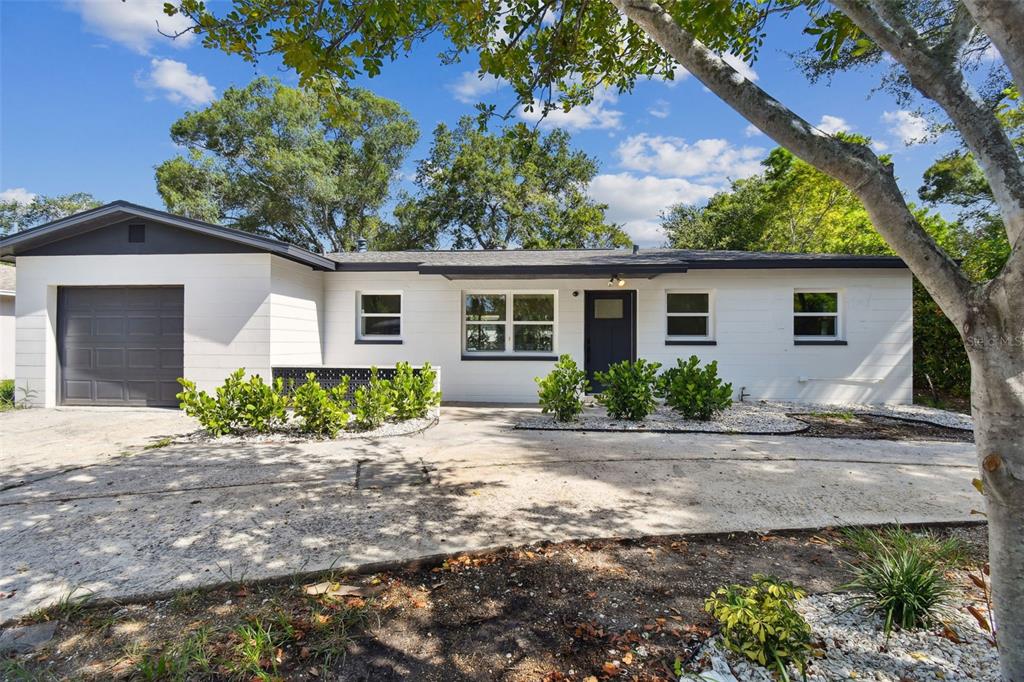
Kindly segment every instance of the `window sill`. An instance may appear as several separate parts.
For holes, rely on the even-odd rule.
[[[820,340],[808,339],[797,339],[793,341],[795,346],[847,346],[848,344],[847,340],[831,339],[824,339]]]
[[[686,339],[665,339],[665,346],[717,346],[717,341],[713,339],[694,339],[690,340]]]
[[[512,354],[504,355],[485,355],[465,354],[461,355],[461,361],[530,361],[553,362],[558,360],[558,356],[554,355],[516,355]]]
[[[403,344],[403,339],[381,339],[359,338],[355,338],[355,345],[399,345]]]

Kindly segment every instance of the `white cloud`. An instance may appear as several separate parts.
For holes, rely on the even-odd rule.
[[[621,127],[622,111],[610,107],[617,102],[617,95],[603,87],[594,91],[593,101],[589,104],[574,107],[567,112],[560,109],[551,110],[542,118],[543,102],[534,101],[533,111],[520,110],[520,117],[527,121],[537,122],[544,128],[563,128],[570,131],[594,129],[616,129]]]
[[[653,244],[662,242],[664,238],[658,218],[661,212],[677,202],[691,204],[706,200],[720,188],[679,178],[658,178],[650,175],[640,176],[630,173],[600,174],[590,184],[589,193],[596,201],[608,204],[607,216],[610,221],[623,224],[627,232],[639,243]]]
[[[816,127],[826,134],[833,135],[838,132],[849,132],[854,128],[844,119],[840,117],[826,114],[822,116],[820,121]]]
[[[744,128],[744,133],[745,137],[753,137],[763,135],[763,133],[758,127],[753,124],[749,124]]]
[[[701,177],[707,182],[721,184],[728,178],[746,177],[761,172],[760,161],[766,151],[762,147],[734,147],[728,140],[713,138],[697,140],[691,144],[679,137],[657,136],[641,133],[627,138],[617,148],[616,153],[622,166],[626,169],[669,176],[688,178]]]
[[[922,140],[928,135],[928,124],[924,118],[910,111],[905,110],[885,111],[882,116],[882,121],[890,125],[889,132],[904,144],[909,145]]]
[[[176,34],[188,28],[191,24],[190,20],[182,15],[168,16],[163,11],[164,0],[66,0],[67,7],[80,14],[86,26],[89,30],[146,55],[154,42],[161,41],[183,48],[194,40],[194,34],[189,31],[172,40],[161,35],[160,30],[167,34]]]
[[[14,202],[20,204],[29,204],[37,196],[24,188],[10,188],[0,192],[0,201],[7,202]]]
[[[150,72],[147,78],[137,77],[137,82],[141,87],[163,91],[166,98],[175,103],[186,103],[194,105],[201,105],[211,102],[215,95],[215,89],[203,75],[191,73],[185,63],[167,59],[152,59]]]
[[[755,70],[740,57],[731,53],[726,53],[721,55],[722,59],[736,70],[741,75],[752,82],[756,82],[760,77]]]
[[[889,145],[885,142],[880,140],[872,140],[870,144],[873,150],[879,153],[883,153],[889,149]]]
[[[467,71],[462,74],[459,79],[447,86],[459,102],[474,104],[480,101],[484,95],[495,92],[503,86],[504,82],[490,74],[481,75],[474,71]]]
[[[652,116],[661,119],[667,118],[670,113],[670,106],[668,102],[662,98],[656,101],[654,106],[648,109],[648,113]]]

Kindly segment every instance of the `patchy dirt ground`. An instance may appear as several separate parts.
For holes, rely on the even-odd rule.
[[[452,558],[440,565],[412,567],[368,576],[319,575],[290,583],[230,585],[207,591],[183,592],[157,602],[96,607],[70,599],[31,620],[59,619],[55,639],[33,654],[0,662],[0,676],[5,679],[370,680],[594,680],[598,679],[669,680],[677,660],[685,664],[711,634],[711,621],[702,609],[704,597],[723,583],[747,581],[753,572],[771,573],[817,592],[833,591],[849,577],[841,563],[852,558],[832,530],[810,532],[650,538],[634,541],[571,542]],[[936,531],[958,535],[980,554],[986,550],[984,526],[964,526]],[[303,586],[323,581],[332,583],[309,591]],[[308,595],[331,588],[337,595]]]
[[[805,437],[826,438],[843,438],[877,440],[889,440],[973,442],[973,432],[930,424],[874,415],[861,414],[850,412],[817,412],[815,413],[791,413],[790,416],[810,424],[810,428],[794,435]]]

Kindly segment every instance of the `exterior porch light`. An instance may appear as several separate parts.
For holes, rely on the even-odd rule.
[[[626,280],[621,277],[620,275],[616,274],[611,277],[607,285],[610,287],[616,286],[620,288],[624,287],[626,284]]]

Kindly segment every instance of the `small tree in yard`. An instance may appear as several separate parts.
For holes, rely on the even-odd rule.
[[[566,109],[592,101],[601,86],[629,91],[639,78],[673,78],[679,65],[779,145],[847,186],[863,203],[876,230],[910,268],[963,337],[972,368],[972,407],[979,464],[986,492],[993,593],[1002,642],[1001,671],[1007,680],[1024,680],[1024,564],[1024,163],[995,111],[1012,87],[1024,92],[1024,0],[805,0],[701,2],[662,0],[407,0],[401,3],[354,0],[326,3],[316,0],[232,0],[225,9],[199,0],[178,0],[166,9],[191,17],[205,44],[254,60],[271,52],[297,71],[303,84],[327,90],[364,72],[375,76],[387,61],[409,51],[418,40],[442,31],[451,43],[448,59],[476,51],[482,75],[504,79],[527,106]],[[821,132],[718,56],[727,51],[753,61],[767,34],[766,21],[772,13],[807,21],[806,30],[816,41],[799,59],[813,78],[866,64],[892,69],[884,84],[909,97],[922,97],[944,114],[943,124],[958,133],[990,192],[1011,248],[1005,264],[986,281],[975,281],[924,231],[897,184],[892,165],[879,159],[866,144]],[[995,51],[1000,57],[979,93],[968,78],[981,54]]]

